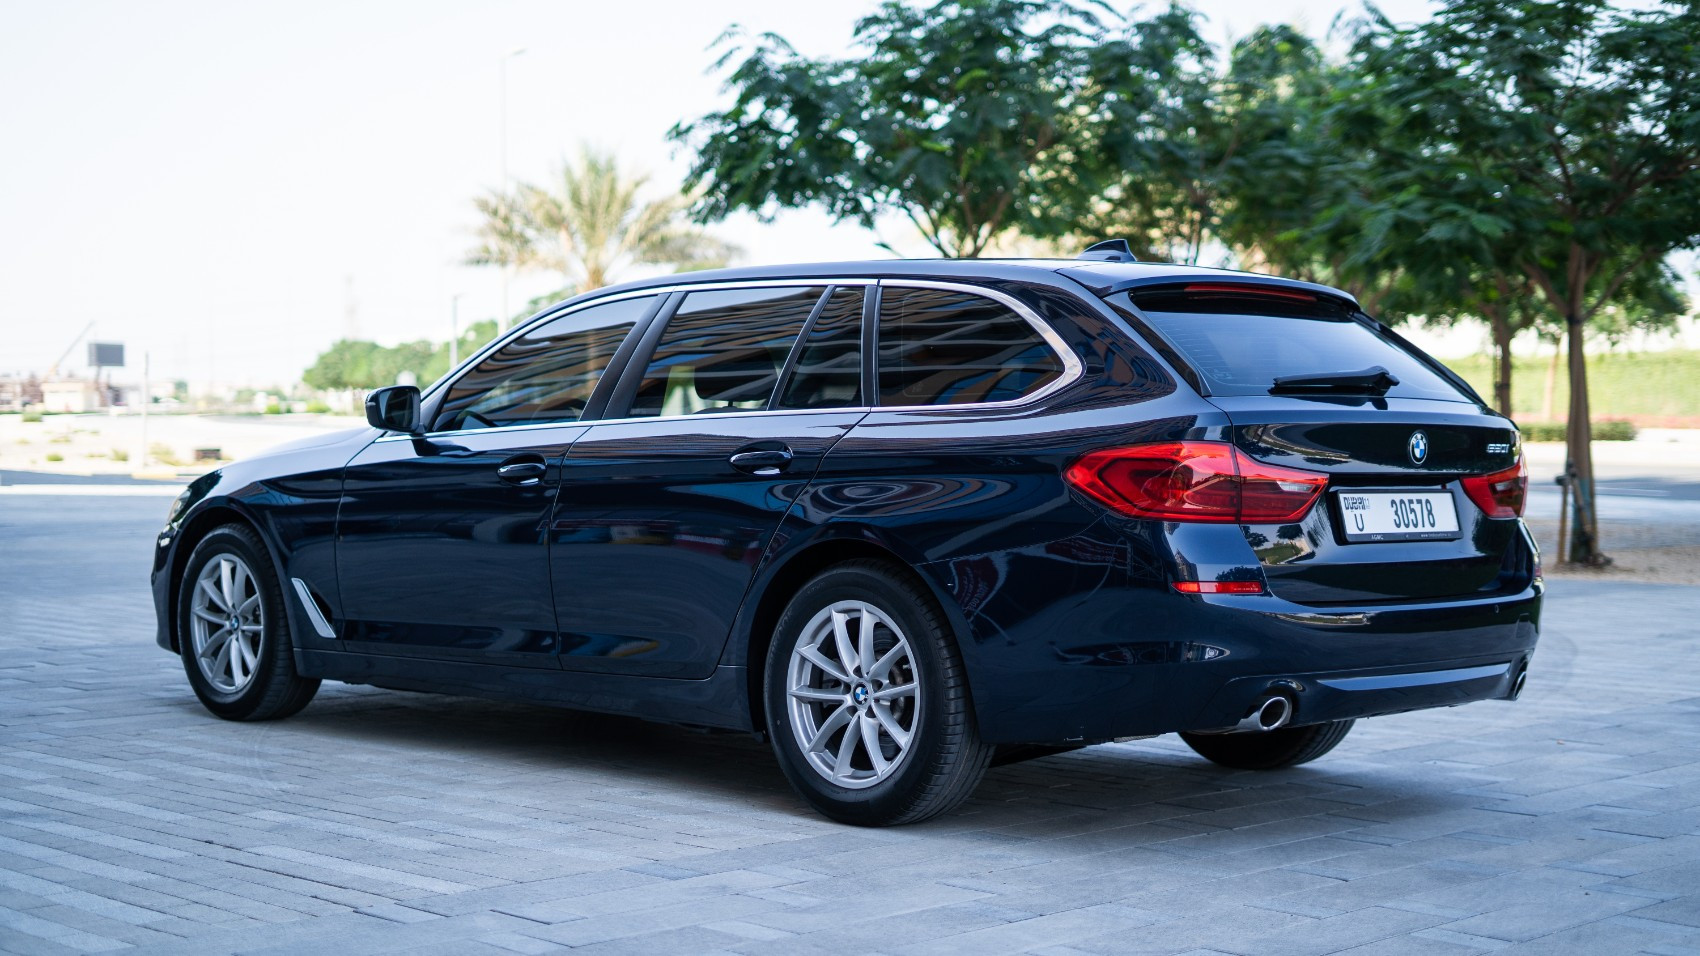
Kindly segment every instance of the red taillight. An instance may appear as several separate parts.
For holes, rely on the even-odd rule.
[[[1232,523],[1282,523],[1300,520],[1310,509],[1329,480],[1324,474],[1270,465],[1251,458],[1230,444],[1210,441],[1181,441],[1115,448],[1088,453],[1068,468],[1064,475],[1071,484],[1116,511],[1135,517],[1180,521]]]
[[[1255,595],[1264,593],[1264,584],[1258,581],[1177,581],[1172,584],[1173,589],[1178,592],[1188,594],[1246,594]]]
[[[1527,474],[1526,461],[1520,456],[1516,466],[1491,474],[1465,477],[1462,481],[1464,490],[1473,503],[1489,518],[1504,519],[1520,517],[1524,512],[1527,488]]]

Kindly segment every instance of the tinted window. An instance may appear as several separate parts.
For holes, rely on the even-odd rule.
[[[661,335],[629,412],[632,417],[765,410],[789,352],[825,289],[786,287],[693,292],[688,295]]]
[[[551,422],[571,422],[579,419],[600,377],[626,335],[654,304],[653,296],[616,301],[575,311],[519,335],[469,370],[450,386],[433,429],[441,431]]]
[[[860,287],[841,287],[836,289],[809,329],[778,407],[796,409],[851,407],[861,405],[862,321],[864,289]]]
[[[878,329],[879,392],[881,405],[933,405],[1009,401],[1027,395],[1060,377],[1065,366],[1033,326],[1008,308],[982,296],[954,291],[887,287],[882,292]]]
[[[1147,321],[1181,359],[1195,371],[1211,393],[1221,395],[1266,395],[1277,377],[1362,371],[1380,365],[1400,381],[1386,395],[1466,402],[1465,396],[1430,366],[1355,317],[1360,313],[1347,303],[1331,299],[1216,293],[1169,292],[1140,293],[1133,301]]]

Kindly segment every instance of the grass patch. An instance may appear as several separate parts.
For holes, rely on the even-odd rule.
[[[1674,350],[1661,352],[1592,354],[1588,366],[1590,400],[1596,430],[1606,423],[1599,420],[1634,417],[1700,417],[1700,351]],[[1513,417],[1522,420],[1563,419],[1568,407],[1569,394],[1566,368],[1561,364],[1555,379],[1551,412],[1542,407],[1550,359],[1550,355],[1515,359],[1512,381]],[[1493,369],[1491,357],[1483,356],[1444,360],[1491,403],[1493,392]]]

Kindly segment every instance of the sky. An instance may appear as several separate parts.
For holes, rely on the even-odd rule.
[[[385,342],[448,338],[455,297],[462,325],[500,312],[501,280],[496,269],[463,266],[476,220],[471,199],[501,183],[501,68],[507,68],[507,155],[510,180],[540,182],[583,142],[616,152],[627,165],[650,172],[658,188],[677,188],[689,161],[665,140],[670,126],[725,104],[710,47],[729,25],[779,33],[809,56],[843,55],[855,23],[874,3],[723,0],[712,2],[315,2],[123,2],[0,0],[0,373],[45,372],[91,322],[88,340],[124,342],[132,380],[147,353],[153,377],[263,387],[289,385],[330,342],[347,335]],[[881,239],[907,254],[930,254],[910,230],[894,225],[877,234],[802,209],[765,224],[743,215],[713,227],[752,263],[887,257]],[[1319,37],[1346,4],[1286,0],[1199,2],[1212,40],[1242,36],[1263,21],[1296,23]],[[519,275],[509,290],[513,308],[560,285],[549,276]],[[1396,21],[1421,19],[1434,7],[1430,0],[1383,0],[1380,7]],[[78,343],[60,371],[80,370],[87,351]]]

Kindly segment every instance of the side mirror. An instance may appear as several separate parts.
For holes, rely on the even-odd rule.
[[[366,419],[372,427],[414,435],[421,433],[421,394],[419,388],[409,385],[397,385],[378,389],[369,394],[365,402]]]

